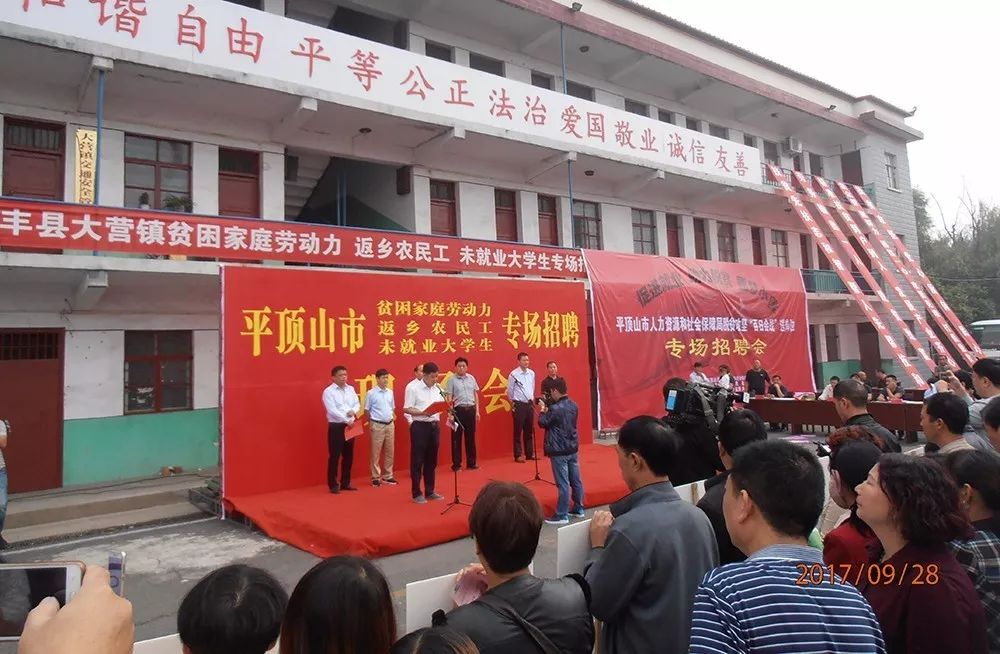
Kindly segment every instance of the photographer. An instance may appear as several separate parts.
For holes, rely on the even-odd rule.
[[[686,411],[684,407],[678,407],[662,418],[666,424],[675,429],[681,440],[677,454],[671,462],[671,468],[668,475],[673,485],[678,486],[711,477],[724,469],[719,455],[716,437],[717,426],[710,425],[706,415]],[[683,379],[675,377],[668,380],[662,390],[665,402],[671,390],[682,391],[691,388]]]
[[[551,385],[548,401],[539,399],[538,403],[540,412],[538,422],[545,431],[544,442],[544,454],[550,458],[553,474],[558,491],[557,507],[554,515],[544,521],[549,524],[568,524],[569,516],[584,517],[583,488],[578,461],[579,440],[577,430],[578,408],[575,402],[568,397],[566,381],[562,378],[556,378]],[[573,503],[572,511],[569,505],[571,492]]]

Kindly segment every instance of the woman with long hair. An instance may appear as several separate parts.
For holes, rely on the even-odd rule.
[[[986,624],[983,607],[971,582],[948,548],[949,541],[972,536],[972,527],[960,508],[958,488],[940,464],[927,458],[887,453],[871,470],[865,481],[857,486],[857,514],[875,533],[880,545],[869,565],[848,573],[861,575],[857,585],[874,610],[882,628],[888,654],[944,652],[978,654],[987,653]]]
[[[993,453],[967,450],[952,453],[944,459],[945,464],[958,486],[961,507],[976,531],[970,539],[953,541],[950,546],[958,562],[965,570],[973,584],[985,608],[991,653],[1000,653],[1000,455]]]
[[[396,623],[390,590],[385,578],[376,566],[358,557],[338,556],[320,562],[303,576],[291,595],[281,628],[280,647],[281,654],[388,654],[396,636]]]

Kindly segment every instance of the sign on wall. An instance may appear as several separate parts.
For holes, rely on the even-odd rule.
[[[333,227],[293,222],[216,218],[180,213],[50,203],[0,198],[0,246],[61,250],[66,249],[176,256],[188,256],[247,261],[270,260],[365,267],[423,269],[446,272],[465,271],[572,278],[585,278],[581,251],[553,247],[441,237],[415,233]]]
[[[640,414],[663,415],[662,385],[671,377],[688,378],[696,361],[704,364],[707,376],[717,380],[719,365],[728,364],[738,383],[757,359],[771,375],[781,374],[784,385],[794,392],[814,391],[808,331],[807,299],[799,270],[741,264],[624,254],[586,250],[585,257],[592,285],[601,429],[616,429],[627,419]]]
[[[375,384],[374,371],[388,368],[397,406],[395,452],[395,469],[404,474],[409,465],[409,434],[402,414],[404,386],[412,379],[414,366],[433,360],[441,370],[441,384],[458,356],[466,357],[481,389],[481,415],[477,437],[479,459],[512,456],[512,408],[506,394],[507,375],[517,366],[516,353],[527,352],[540,385],[547,360],[556,360],[580,409],[579,426],[582,442],[589,442],[591,414],[585,295],[583,283],[227,266],[223,269],[222,347],[223,351],[223,476],[225,496],[237,497],[325,483],[327,453],[325,412],[320,398],[335,364],[348,367],[349,381],[362,398]],[[355,450],[355,476],[363,479],[368,473],[370,441],[363,435]],[[442,422],[440,463],[450,462],[449,430]]]
[[[60,37],[83,40],[72,47],[96,54],[151,65],[148,54],[166,58],[165,66],[191,73],[193,65],[204,66],[203,74],[227,76],[241,83],[273,87],[334,102],[437,124],[467,127],[485,133],[567,151],[576,151],[657,168],[668,168],[758,184],[762,182],[758,149],[624,111],[367,40],[219,0],[135,0],[113,2],[102,0],[20,0],[18,10],[8,11],[0,23],[0,35],[11,35],[13,25]]]
[[[96,174],[97,164],[96,153],[97,135],[95,130],[77,128],[75,138],[75,149],[74,198],[77,203],[94,205],[96,197]]]

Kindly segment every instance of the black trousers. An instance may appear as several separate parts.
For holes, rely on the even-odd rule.
[[[345,441],[345,432],[347,425],[343,423],[328,423],[328,454],[327,478],[329,490],[336,490],[342,487],[350,486],[350,476],[354,452],[354,439]],[[341,472],[340,483],[338,486],[337,477],[338,460],[340,462]]]
[[[525,455],[529,458],[533,458],[534,446],[534,408],[532,404],[527,402],[513,402],[513,449],[515,458]],[[522,451],[522,437],[524,449]]]
[[[410,427],[411,437],[411,453],[410,460],[411,488],[413,497],[433,494],[435,489],[435,477],[439,446],[439,425],[438,421],[426,422],[414,420]],[[421,479],[423,479],[423,492],[421,492]]]
[[[459,426],[451,434],[452,460],[453,468],[461,467],[462,455],[462,442],[464,437],[466,457],[466,466],[470,468],[477,465],[476,444],[475,438],[476,432],[476,410],[474,406],[459,406],[454,408]]]

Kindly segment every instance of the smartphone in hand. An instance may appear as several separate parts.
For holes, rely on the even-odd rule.
[[[109,556],[108,567],[111,588],[118,596],[124,596],[124,588],[125,568],[126,554],[123,552],[111,552]]]
[[[75,597],[81,586],[85,568],[83,562],[45,562],[24,564],[0,564],[0,598],[4,599],[0,611],[0,641],[16,641],[20,639],[28,612],[39,604],[45,597],[54,597],[62,607]]]

